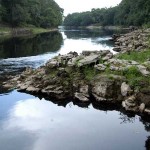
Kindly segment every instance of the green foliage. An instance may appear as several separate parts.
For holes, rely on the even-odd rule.
[[[4,22],[5,22],[13,26],[19,26],[23,24],[30,24],[34,25],[38,27],[45,27],[43,28],[51,27],[55,27],[61,24],[62,22],[63,11],[54,0],[1,0],[0,3],[0,16],[2,16],[0,19]]]
[[[94,67],[88,66],[84,66],[86,67],[82,68],[83,72],[84,75],[86,80],[90,81],[96,74],[96,71]]]
[[[133,60],[138,62],[141,63],[145,62],[146,60],[150,58],[150,49],[147,50],[139,52],[133,51],[129,53],[125,53],[121,54],[118,55],[117,58],[122,59],[129,60]]]
[[[149,83],[150,81],[150,77],[144,77],[140,72],[136,66],[131,66],[131,67],[123,71],[111,71],[109,67],[107,67],[105,71],[102,73],[105,74],[111,78],[112,78],[113,73],[114,75],[118,75],[126,77],[126,79],[129,85],[136,89],[139,89],[141,87],[140,83],[144,81],[144,82]]]
[[[118,6],[109,8],[93,9],[90,11],[80,13],[76,13],[70,14],[66,17],[64,21],[64,25],[69,26],[85,26],[94,24],[98,24],[102,26],[111,25],[122,25],[126,26],[133,25],[137,26],[146,25],[150,23],[150,19],[149,21],[150,15],[150,0],[122,0],[122,1]]]

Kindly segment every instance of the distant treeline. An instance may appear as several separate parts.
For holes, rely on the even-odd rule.
[[[119,5],[115,7],[98,9],[93,9],[90,11],[80,13],[76,13],[70,14],[66,17],[64,21],[64,25],[69,26],[86,26],[94,24],[97,24],[103,26],[112,25],[131,26],[129,25],[140,26],[146,24],[150,24],[150,0],[122,0],[122,1]]]
[[[63,11],[54,0],[0,0],[0,22],[2,23],[6,23],[12,26],[18,26],[27,24],[31,24],[38,27],[45,27],[43,28],[50,27],[55,27],[61,24],[62,22]]]

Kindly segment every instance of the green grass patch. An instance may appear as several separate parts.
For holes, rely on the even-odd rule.
[[[51,30],[52,29],[47,29],[34,27],[29,27],[29,28],[33,34],[37,34],[41,33],[50,32]]]
[[[96,71],[94,67],[88,66],[86,66],[82,68],[82,70],[86,80],[90,81],[96,74]]]
[[[120,59],[128,60],[132,61],[133,60],[138,62],[141,63],[145,62],[146,60],[150,58],[150,49],[146,49],[148,50],[145,50],[141,52],[137,52],[133,51],[129,53],[126,53],[117,55],[117,58]]]
[[[11,28],[7,27],[0,27],[0,34],[3,35],[10,34],[11,32]]]
[[[123,71],[112,71],[108,68],[110,67],[107,67],[103,74],[105,74],[111,77],[110,75],[112,74],[117,75],[123,76],[127,78],[126,79],[129,85],[135,89],[140,89],[141,87],[141,83],[147,83],[145,84],[150,85],[150,77],[144,77],[140,72],[136,66],[133,66]]]

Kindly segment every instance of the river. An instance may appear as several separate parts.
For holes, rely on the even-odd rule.
[[[87,106],[77,106],[71,102],[64,105],[58,104],[54,104],[53,102],[27,94],[18,92],[16,90],[8,92],[1,90],[0,99],[0,150],[79,150],[149,150],[150,136],[149,132],[150,130],[150,119],[143,116],[143,117],[123,112],[123,110],[118,111],[112,108],[107,108],[94,104]],[[75,51],[80,53],[84,50],[106,50],[108,49],[112,50],[113,46],[113,42],[109,41],[112,34],[117,31],[100,30],[74,29],[66,29],[61,27],[58,32],[46,33],[28,37],[5,38],[0,38],[0,76],[17,74],[24,70],[27,66],[36,68],[42,65],[51,58],[59,54],[65,54],[71,51]]]

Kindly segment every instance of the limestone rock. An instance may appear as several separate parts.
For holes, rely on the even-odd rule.
[[[94,66],[94,68],[100,71],[104,71],[106,68],[106,66],[102,64],[98,64]]]
[[[100,56],[95,54],[93,55],[87,56],[82,59],[78,61],[78,66],[80,67],[86,65],[93,64],[91,63],[96,63],[99,59]]]
[[[150,114],[150,109],[146,108],[144,111],[145,113]]]
[[[143,102],[141,105],[140,103],[139,110],[141,113],[144,112],[145,108],[145,104]]]
[[[121,92],[122,96],[127,96],[128,94],[131,90],[130,86],[124,82],[123,82],[121,86]]]
[[[149,70],[148,72],[145,66],[139,65],[137,66],[140,72],[141,72],[143,76],[147,76],[150,75],[150,74]]]
[[[121,83],[118,77],[117,81],[114,77],[114,79],[112,78],[111,80],[108,76],[104,76],[100,75],[102,76],[98,76],[94,78],[91,84],[92,84],[92,94],[98,102],[99,101],[110,101],[114,100],[117,101],[122,99],[119,99],[121,95],[121,91],[120,89]]]
[[[123,102],[122,101],[122,105],[125,109],[125,110],[129,111],[138,112],[139,108],[136,102],[136,97],[134,95],[129,97]]]
[[[25,90],[28,92],[35,93],[37,93],[41,90],[38,88],[36,88],[32,86],[30,86]]]
[[[120,52],[121,50],[121,48],[119,47],[115,47],[114,46],[113,51]]]
[[[80,93],[76,92],[74,95],[76,99],[77,99],[82,102],[89,102],[89,99],[84,95],[82,94],[84,93]]]

